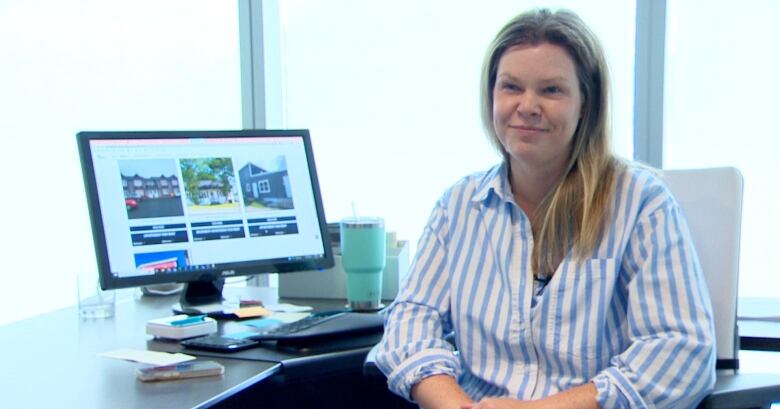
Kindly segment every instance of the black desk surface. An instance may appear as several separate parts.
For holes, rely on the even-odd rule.
[[[740,337],[740,348],[748,350],[780,351],[780,300],[773,299],[751,298],[740,299],[738,309],[740,317],[738,321],[738,325]]]
[[[146,365],[96,356],[98,353],[119,349],[182,350],[177,344],[161,343],[145,333],[146,320],[171,315],[171,307],[177,297],[136,297],[118,301],[115,316],[109,319],[83,320],[79,318],[76,307],[67,308],[0,327],[0,357],[4,370],[0,390],[2,407],[47,408],[52,407],[107,408],[175,408],[208,407],[273,376],[294,377],[296,373],[309,371],[314,367],[326,372],[347,365],[359,368],[369,347],[343,351],[255,349],[232,354],[204,353],[190,350],[184,351],[201,359],[215,360],[225,365],[225,375],[221,377],[207,377],[165,382],[143,383],[135,379],[135,369]],[[307,365],[323,359],[329,365]],[[235,323],[221,323],[220,328]]]
[[[115,317],[103,320],[81,320],[74,306],[0,327],[0,357],[5,373],[0,384],[2,407],[158,408],[206,407],[221,402],[269,378],[303,378],[312,376],[312,370],[323,372],[314,375],[324,376],[348,367],[359,368],[369,348],[360,346],[344,350],[324,346],[318,349],[292,350],[269,348],[254,349],[231,354],[184,351],[202,358],[220,361],[226,368],[224,377],[206,377],[171,382],[145,383],[136,380],[134,372],[141,364],[99,357],[98,353],[123,348],[179,351],[178,344],[162,343],[145,334],[145,321],[171,314],[171,305],[176,301],[175,297],[137,297],[118,301]],[[741,319],[739,323],[742,349],[780,350],[780,322],[748,320]],[[756,372],[776,373],[778,354],[752,356],[763,352],[744,351],[739,355],[749,373],[752,361]],[[336,300],[282,300],[326,309],[340,306]],[[220,327],[230,333],[237,323],[223,322]],[[274,303],[276,297],[264,293],[263,300]],[[774,360],[768,367],[760,367],[767,359]],[[361,344],[371,344],[372,340],[361,340]]]

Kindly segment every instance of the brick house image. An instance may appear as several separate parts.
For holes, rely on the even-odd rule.
[[[125,198],[144,199],[150,199],[170,197],[180,197],[179,180],[175,175],[167,176],[163,175],[151,177],[144,177],[137,174],[131,176],[121,175],[123,189]]]

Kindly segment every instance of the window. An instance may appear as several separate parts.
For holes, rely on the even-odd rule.
[[[269,193],[271,192],[269,180],[263,180],[257,182],[259,193]]]
[[[385,216],[388,229],[398,231],[398,237],[416,242],[436,201],[446,188],[468,173],[486,169],[500,160],[488,143],[479,118],[479,79],[482,60],[488,44],[509,18],[532,6],[526,2],[495,0],[476,2],[426,1],[290,0],[281,2],[281,61],[266,61],[266,64],[282,64],[284,127],[311,129],[326,216],[331,223],[351,214],[354,202],[358,214]],[[604,44],[611,68],[613,91],[613,120],[616,150],[623,156],[632,157],[634,27],[635,5],[633,1],[612,0],[592,1],[536,1],[534,6],[566,7],[578,12],[594,29]]]
[[[632,157],[635,1],[581,0],[539,1],[532,5],[508,0],[455,3],[444,1],[279,0],[279,8],[263,18],[274,21],[281,31],[265,38],[266,76],[279,75],[268,84],[280,84],[281,93],[269,92],[266,109],[282,107],[280,122],[267,125],[311,129],[327,217],[331,222],[353,213],[382,215],[401,238],[416,241],[435,202],[445,188],[467,173],[486,169],[500,159],[490,147],[479,122],[478,87],[480,66],[487,44],[508,18],[531,6],[565,7],[576,11],[592,26],[605,45],[612,74],[614,147],[621,156]],[[0,8],[0,48],[5,51],[0,70],[0,108],[8,114],[0,118],[0,132],[17,136],[0,141],[3,151],[21,152],[1,162],[4,174],[20,168],[35,179],[46,179],[46,169],[57,168],[64,180],[50,195],[58,199],[56,209],[45,200],[2,201],[2,213],[15,215],[7,229],[19,233],[1,238],[0,246],[24,249],[5,260],[8,271],[23,271],[42,249],[51,253],[52,266],[35,266],[51,272],[40,298],[52,300],[49,305],[35,305],[13,298],[29,281],[13,275],[2,291],[3,301],[19,306],[8,321],[73,303],[74,295],[60,289],[74,287],[72,277],[82,268],[95,268],[74,133],[89,129],[236,129],[242,127],[237,3],[202,0],[136,1],[130,6],[120,2],[91,0],[29,2],[6,0]],[[25,197],[35,197],[18,177],[7,187]],[[129,190],[138,198],[145,197],[142,180],[129,179]],[[27,228],[30,220],[42,220],[36,228]],[[52,231],[48,220],[57,220],[59,229]],[[29,166],[31,158],[47,166]]]
[[[777,188],[776,165],[780,140],[776,131],[777,97],[780,93],[780,83],[777,79],[780,68],[780,56],[775,50],[780,31],[775,18],[780,12],[780,3],[768,0],[750,0],[740,3],[738,8],[732,1],[668,1],[664,123],[664,168],[690,168],[720,166],[734,166],[740,169],[744,178],[744,193],[739,290],[740,297],[779,298],[780,279],[771,256],[776,250],[776,233],[780,228],[780,214],[776,211],[780,193]],[[727,21],[728,30],[722,29]]]
[[[4,280],[0,290],[0,302],[7,313],[0,317],[0,324],[76,303],[75,275],[84,269],[95,269],[95,259],[75,139],[76,131],[95,129],[241,129],[241,111],[238,12],[237,3],[205,0],[138,0],[130,3],[104,0],[43,1],[3,0],[0,6],[0,49],[4,50],[0,69],[0,118],[0,151],[5,153],[0,169],[4,175],[25,174],[24,178],[6,177],[5,190],[14,192],[14,200],[0,200],[0,212],[7,217],[0,243],[3,250]],[[48,180],[52,169],[56,169],[58,180],[45,195],[37,195],[27,180]],[[131,185],[141,187],[143,182],[136,180]]]

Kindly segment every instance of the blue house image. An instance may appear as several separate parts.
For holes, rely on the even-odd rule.
[[[259,166],[249,162],[239,170],[239,178],[242,188],[245,206],[259,208],[286,209],[294,209],[288,174],[286,169],[277,171],[268,171]]]

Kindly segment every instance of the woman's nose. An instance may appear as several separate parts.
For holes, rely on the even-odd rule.
[[[540,115],[541,111],[541,107],[539,102],[538,96],[531,92],[525,92],[520,95],[518,95],[518,99],[516,109],[517,113],[523,116],[536,116]]]

